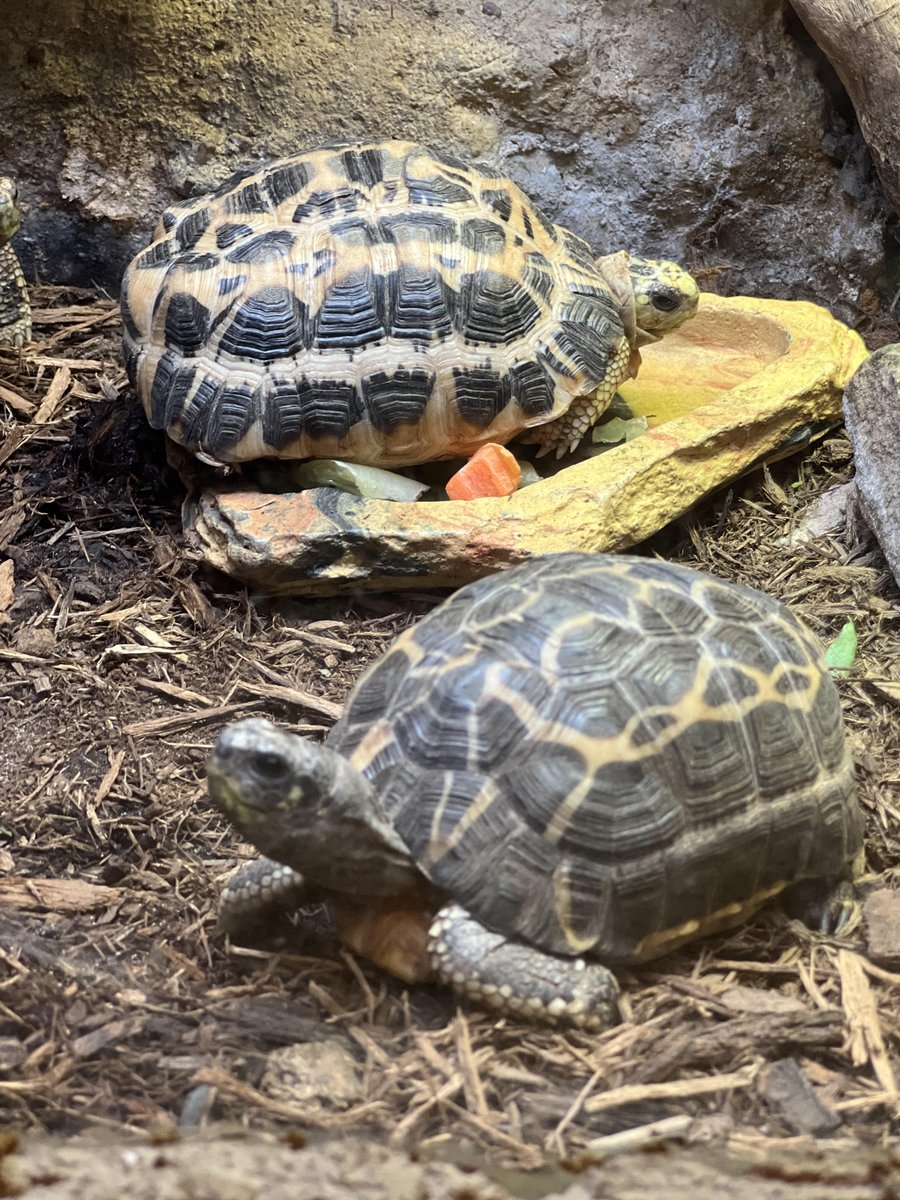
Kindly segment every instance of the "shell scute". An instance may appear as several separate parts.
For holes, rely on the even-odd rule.
[[[526,419],[535,419],[548,414],[553,410],[555,399],[555,387],[541,361],[525,360],[512,365],[509,370],[510,387],[517,403]]]
[[[332,282],[316,315],[314,340],[321,349],[348,347],[355,349],[382,341],[387,336],[386,295],[382,277],[374,275],[370,267],[363,267]]]
[[[481,192],[481,200],[489,207],[505,222],[509,222],[512,212],[512,198],[508,190],[503,188],[483,188]]]
[[[498,271],[487,269],[463,276],[461,283],[457,324],[460,334],[468,342],[490,346],[499,345],[507,346],[522,339],[534,329],[541,317],[540,307],[530,294],[524,291],[519,281]]]
[[[295,160],[286,164],[265,172],[263,178],[262,185],[270,203],[274,207],[278,207],[302,191],[307,185],[309,181],[309,172],[303,163]]]
[[[467,369],[453,368],[454,388],[454,401],[456,409],[462,419],[476,428],[485,428],[492,422],[508,403],[512,392],[512,381],[508,375],[503,375],[487,367]]]
[[[388,282],[390,314],[389,319],[391,335],[396,338],[416,340],[424,345],[442,340],[450,335],[454,326],[454,317],[459,301],[458,293],[448,285],[439,271],[403,264]]]
[[[415,423],[421,417],[434,386],[434,375],[429,370],[397,370],[392,376],[382,372],[368,376],[362,382],[362,392],[368,418],[376,430],[389,435],[404,425]]]
[[[505,230],[494,221],[480,217],[466,220],[459,225],[459,235],[462,245],[467,249],[478,255],[492,256],[502,254],[507,246],[507,235]]]
[[[337,214],[353,213],[359,207],[360,195],[355,189],[344,187],[337,188],[313,192],[293,210],[291,220],[295,223],[322,221]]]
[[[290,254],[295,242],[294,238],[287,230],[273,230],[253,236],[251,227],[243,226],[251,235],[241,241],[224,256],[224,261],[230,263],[248,263],[257,265],[271,262]]]
[[[253,179],[238,189],[225,195],[224,199],[223,210],[227,215],[248,216],[256,214],[266,214],[270,212],[272,207],[270,198],[264,192],[261,181],[257,179]]]
[[[212,220],[212,210],[207,206],[195,210],[187,215],[176,227],[176,243],[179,250],[185,250],[192,249],[206,231]]]
[[[297,393],[303,418],[302,430],[312,437],[330,437],[339,439],[345,436],[354,423],[361,418],[360,397],[353,386],[340,380],[308,379],[304,377],[297,385]]]
[[[241,239],[253,235],[253,227],[247,223],[237,222],[225,222],[216,228],[216,247],[220,250],[228,249]]]
[[[416,177],[407,171],[404,179],[411,203],[444,208],[453,205],[472,205],[474,198],[471,189],[464,184],[438,174],[425,177]]]
[[[168,264],[173,259],[174,249],[172,242],[164,241],[155,243],[136,257],[132,262],[132,268],[139,271],[146,270],[155,270]]]
[[[239,360],[248,360],[263,363],[277,361],[296,353],[305,341],[308,318],[301,301],[287,287],[272,284],[247,297],[234,308],[229,320],[224,322],[218,345],[220,355],[230,355]],[[185,353],[196,353],[203,343],[198,343],[193,350]]]

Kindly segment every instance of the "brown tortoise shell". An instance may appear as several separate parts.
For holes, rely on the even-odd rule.
[[[130,263],[121,289],[126,365],[152,424],[186,446],[218,461],[236,462],[263,457],[331,457],[391,466],[469,454],[487,441],[505,442],[525,429],[548,423],[566,411],[574,399],[602,388],[607,403],[631,363],[634,313],[597,271],[588,243],[548,221],[512,182],[413,143],[392,141],[320,149],[277,161],[229,180],[214,192],[172,207],[163,214],[151,245]]]
[[[469,585],[404,633],[358,684],[326,742],[370,779],[392,824],[425,875],[487,927],[564,955],[591,953],[610,963],[650,959],[697,935],[735,924],[795,880],[845,878],[862,845],[862,821],[837,691],[813,634],[785,606],[759,592],[672,564],[634,557],[566,553],[543,558]]]

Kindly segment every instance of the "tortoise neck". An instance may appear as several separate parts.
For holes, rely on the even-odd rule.
[[[599,257],[594,260],[595,269],[613,293],[620,306],[625,336],[630,344],[634,347],[638,334],[636,319],[636,310],[632,276],[629,269],[630,256],[625,250]]]
[[[291,863],[313,882],[329,890],[361,896],[393,896],[419,889],[424,877],[412,861],[409,851],[388,819],[372,784],[341,755],[322,745],[319,749],[323,771],[319,781],[321,791],[320,819],[310,822],[306,829],[298,829],[296,836],[303,844],[292,856]]]

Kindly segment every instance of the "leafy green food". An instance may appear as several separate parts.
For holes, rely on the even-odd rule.
[[[634,417],[626,419],[621,417],[612,417],[612,418],[595,426],[592,433],[592,441],[596,444],[616,444],[633,439],[646,431],[649,426],[645,417]]]
[[[848,621],[843,626],[837,637],[829,644],[825,651],[824,658],[825,664],[834,676],[841,677],[848,675],[856,657],[858,641],[855,626],[852,621]]]
[[[400,474],[375,467],[329,459],[314,459],[286,468],[280,463],[278,473],[273,472],[273,479],[277,478],[278,490],[298,490],[320,487],[332,487],[364,498],[411,502],[416,500],[428,489],[428,485]],[[258,470],[257,477],[262,486],[267,486],[267,481],[261,478]]]

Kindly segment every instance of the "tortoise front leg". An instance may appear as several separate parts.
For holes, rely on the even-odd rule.
[[[240,938],[262,933],[270,933],[283,924],[287,917],[309,905],[319,905],[320,897],[298,872],[263,855],[240,867],[227,881],[218,900],[218,929]]]
[[[628,365],[631,351],[624,339],[611,356],[607,369],[606,376],[593,391],[573,398],[567,410],[556,419],[543,425],[528,429],[521,437],[522,442],[539,444],[538,458],[553,451],[557,460],[568,452],[573,452],[611,404],[621,380],[628,374]]]
[[[448,904],[437,915],[429,928],[428,945],[432,971],[439,980],[478,1004],[522,1019],[589,1030],[600,1030],[619,1022],[618,984],[612,972],[601,964],[551,954],[487,930],[457,904]]]

